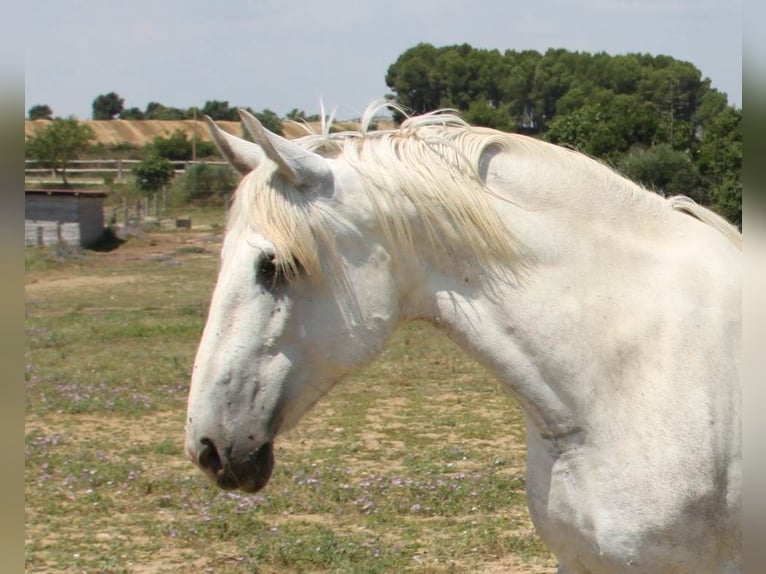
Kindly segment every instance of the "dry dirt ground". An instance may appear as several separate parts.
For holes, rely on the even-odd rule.
[[[127,143],[141,147],[150,143],[158,136],[167,136],[179,130],[187,134],[191,138],[192,134],[196,134],[197,139],[203,141],[210,140],[204,121],[185,120],[181,121],[137,120],[95,120],[79,122],[88,125],[93,130],[95,142],[105,145],[112,145],[120,143]],[[50,124],[50,120],[25,120],[25,137],[35,136],[45,129]],[[240,122],[217,122],[221,127],[234,135],[241,136]]]
[[[121,247],[109,252],[89,252],[88,257],[108,259],[113,267],[120,267],[121,263],[132,260],[144,260],[170,257],[181,248],[198,247],[214,253],[219,253],[222,238],[207,231],[202,232],[174,233],[148,233],[138,237],[130,237]],[[108,276],[101,274],[83,275],[81,271],[75,271],[70,275],[60,272],[42,277],[38,275],[26,276],[25,294],[29,295],[48,290],[77,289],[87,285],[102,286],[106,287],[115,284],[128,283],[139,279],[137,275],[123,274]]]
[[[112,145],[122,143],[126,143],[140,147],[149,144],[158,136],[167,136],[177,131],[185,133],[191,140],[193,136],[199,141],[211,141],[205,122],[201,120],[164,121],[158,120],[93,120],[80,122],[90,126],[94,133],[95,142],[105,145]],[[29,137],[37,135],[49,126],[50,120],[25,120],[25,136]],[[307,134],[305,128],[294,122],[286,121],[281,125],[286,138],[294,138]],[[242,130],[240,122],[221,121],[216,122],[221,128],[234,135],[242,137]],[[354,122],[341,122],[341,126],[345,129],[356,129]],[[309,122],[310,128],[315,131],[319,130],[319,122]],[[385,121],[378,124],[385,128],[389,128],[393,125]]]

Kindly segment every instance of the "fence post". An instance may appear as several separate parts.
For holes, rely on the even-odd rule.
[[[37,226],[36,231],[37,239],[37,243],[39,247],[44,247],[44,231],[42,226]]]

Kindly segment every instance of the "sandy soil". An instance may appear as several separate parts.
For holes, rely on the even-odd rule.
[[[149,144],[158,136],[167,136],[179,130],[186,134],[188,138],[196,137],[198,141],[211,141],[204,121],[184,120],[180,121],[140,120],[90,120],[81,122],[90,126],[94,133],[95,141],[104,145],[112,145],[120,143],[128,143],[139,147]],[[25,137],[34,136],[46,129],[50,122],[49,120],[25,120]],[[293,122],[287,121],[282,124],[283,134],[288,138],[294,138],[307,134],[305,128]],[[242,130],[240,122],[221,121],[216,123],[226,131],[237,136],[242,137]],[[309,126],[315,131],[319,131],[319,122],[310,122]],[[353,123],[343,123],[344,129],[353,129]],[[383,127],[392,127],[387,124]]]

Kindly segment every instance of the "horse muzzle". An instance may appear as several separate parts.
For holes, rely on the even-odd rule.
[[[219,449],[210,439],[202,438],[198,453],[190,453],[192,460],[221,488],[225,490],[240,490],[251,493],[255,492],[261,489],[269,482],[274,466],[273,442],[268,442],[241,459],[232,458],[232,448]]]

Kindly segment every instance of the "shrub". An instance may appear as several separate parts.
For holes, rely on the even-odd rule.
[[[174,172],[174,168],[171,162],[166,159],[155,154],[151,154],[134,167],[133,171],[136,178],[136,184],[139,189],[148,192],[152,192],[157,191],[169,182],[173,178]]]
[[[698,171],[687,154],[673,149],[669,144],[659,144],[646,149],[634,149],[624,157],[620,163],[619,167],[623,174],[649,188],[658,191],[667,196],[680,195],[686,195],[700,203],[706,203],[706,199]]]
[[[218,151],[215,145],[212,141],[199,141],[199,139],[196,143],[196,154],[197,158],[218,158]]]
[[[222,204],[237,185],[237,179],[231,168],[226,165],[212,165],[204,163],[190,165],[184,174],[175,179],[173,186],[173,194],[187,202],[202,204],[203,203]]]
[[[177,130],[167,137],[161,136],[157,136],[147,148],[147,154],[154,154],[172,161],[189,161],[194,159],[195,151],[197,158],[202,157],[217,157],[217,150],[213,142],[201,140],[193,142],[185,132]]]
[[[173,161],[189,161],[192,157],[192,143],[184,132],[177,129],[174,133],[167,137],[159,136],[155,137],[150,147],[150,154]]]

